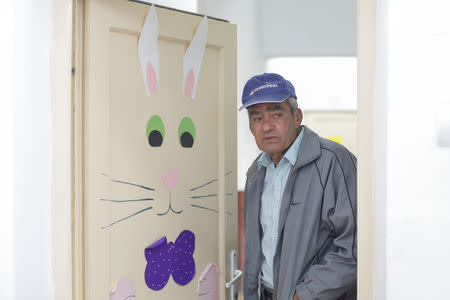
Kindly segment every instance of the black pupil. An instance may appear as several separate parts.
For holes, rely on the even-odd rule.
[[[193,142],[194,142],[193,138],[191,134],[187,132],[185,132],[181,135],[180,140],[180,142],[183,147],[191,148],[193,146]]]
[[[150,133],[149,138],[149,144],[153,147],[157,147],[161,146],[163,139],[162,135],[159,131],[155,130],[154,130]]]

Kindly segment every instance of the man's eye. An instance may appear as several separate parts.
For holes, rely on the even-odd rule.
[[[276,113],[274,116],[277,118],[282,116],[282,114],[280,113]]]
[[[260,117],[254,117],[253,120],[254,122],[258,122],[261,121],[262,118]]]

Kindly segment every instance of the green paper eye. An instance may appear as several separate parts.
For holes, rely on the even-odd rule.
[[[188,117],[186,117],[181,120],[178,131],[178,136],[182,147],[191,148],[193,145],[195,138],[195,127],[193,121]]]
[[[150,146],[155,147],[160,147],[162,143],[164,138],[165,132],[163,123],[161,119],[158,115],[154,115],[148,120],[146,132],[148,142],[149,142]]]

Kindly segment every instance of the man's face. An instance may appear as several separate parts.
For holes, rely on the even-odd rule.
[[[264,103],[255,105],[248,108],[250,129],[255,138],[256,143],[259,149],[271,155],[272,159],[276,156],[282,157],[286,151],[294,141],[297,135],[297,131],[302,121],[302,111],[299,109],[292,114],[288,102],[285,101],[280,103]]]

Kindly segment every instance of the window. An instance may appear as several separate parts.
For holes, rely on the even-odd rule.
[[[272,72],[280,74],[288,80],[294,85],[298,99],[299,107],[303,110],[307,111],[309,110],[356,111],[357,107],[357,61],[356,57],[281,57],[277,58],[272,58],[267,60],[266,68],[267,72]]]

